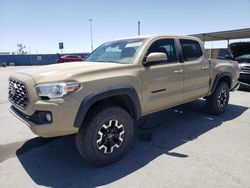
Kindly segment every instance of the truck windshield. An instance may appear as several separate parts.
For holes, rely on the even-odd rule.
[[[85,61],[90,62],[112,62],[126,64],[131,64],[136,56],[145,39],[132,39],[122,40],[105,43],[99,47],[87,57]]]

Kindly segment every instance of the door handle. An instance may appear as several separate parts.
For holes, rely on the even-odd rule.
[[[182,73],[183,72],[182,68],[181,70],[176,70],[173,72],[177,74],[178,73]]]
[[[203,66],[200,68],[204,69],[208,69],[208,66]]]

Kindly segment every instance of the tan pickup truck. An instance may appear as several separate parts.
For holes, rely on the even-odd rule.
[[[97,165],[106,165],[118,160],[123,156],[132,144],[133,138],[134,121],[148,114],[201,98],[205,98],[209,112],[216,115],[225,112],[229,99],[229,91],[238,87],[239,68],[237,62],[221,60],[208,60],[203,46],[197,38],[182,36],[155,35],[153,36],[143,36],[111,41],[100,46],[83,62],[78,62],[44,66],[13,74],[9,79],[9,100],[12,105],[10,109],[13,114],[26,123],[35,134],[44,137],[51,137],[72,134],[76,133],[76,144],[80,153],[85,160]]]

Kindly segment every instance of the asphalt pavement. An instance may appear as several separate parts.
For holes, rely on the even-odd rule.
[[[31,67],[10,67],[0,68],[0,188],[19,187],[85,187],[154,187],[158,188],[163,187],[204,187],[250,187],[250,97],[250,93],[246,91],[231,92],[230,103],[226,112],[219,116],[212,116],[207,113],[204,106],[204,100],[201,99],[179,106],[153,114],[137,122],[134,144],[125,157],[119,161],[107,167],[95,167],[85,162],[78,153],[75,146],[74,135],[45,139],[34,135],[25,124],[13,117],[8,110],[9,104],[7,97],[8,77],[12,72]]]

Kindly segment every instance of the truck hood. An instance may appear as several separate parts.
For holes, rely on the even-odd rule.
[[[248,54],[250,54],[250,42],[235,42],[237,43],[232,43],[229,45],[229,49],[232,54],[234,58],[236,58],[243,55]]]
[[[103,71],[112,69],[116,69],[123,66],[129,66],[126,64],[111,63],[89,62],[71,62],[73,63],[68,63],[49,65],[44,66],[40,67],[34,67],[26,70],[20,71],[17,73],[25,74],[31,76],[37,84],[41,83],[50,82],[61,81],[70,80],[74,80],[75,77],[80,74],[82,75],[87,73],[94,72],[98,73],[99,71],[103,72]]]

